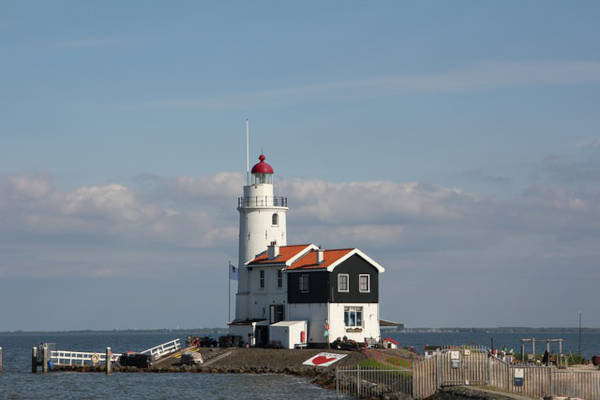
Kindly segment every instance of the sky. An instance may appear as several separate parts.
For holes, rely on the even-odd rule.
[[[381,316],[414,327],[576,326],[580,310],[584,326],[600,327],[597,287],[600,280],[600,54],[598,50],[600,4],[596,2],[515,1],[243,2],[154,2],[2,1],[0,13],[0,330],[120,329],[222,327],[227,321],[227,261],[237,259],[238,216],[235,199],[241,194],[245,164],[244,119],[250,118],[252,160],[263,151],[275,171],[275,193],[288,197],[288,243],[316,243],[328,248],[357,246],[387,269],[381,277]]]

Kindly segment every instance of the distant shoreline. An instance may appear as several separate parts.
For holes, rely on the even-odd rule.
[[[546,327],[542,328],[522,327],[471,328],[449,327],[447,328],[418,328],[390,329],[382,328],[382,335],[385,333],[486,333],[509,334],[531,333],[544,334],[564,333],[577,334],[580,328],[574,327]],[[19,334],[28,335],[51,334],[112,334],[116,333],[123,334],[153,334],[164,333],[194,335],[200,336],[205,335],[223,335],[228,333],[228,329],[224,327],[222,328],[201,328],[179,329],[124,329],[102,330],[75,330],[53,331],[27,331],[23,330],[5,331],[1,331],[0,335],[6,335]],[[600,328],[587,328],[581,327],[582,334],[589,333],[600,333]]]

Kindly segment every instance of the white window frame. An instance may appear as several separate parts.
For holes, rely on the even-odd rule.
[[[347,306],[345,307],[344,308],[344,326],[348,329],[361,328],[363,327],[364,319],[364,310],[362,306]],[[354,314],[354,325],[349,325],[346,323],[352,319],[350,318],[346,319],[346,313],[353,314]],[[357,313],[360,312],[361,318],[360,325],[357,324]]]
[[[309,274],[307,273],[302,273],[304,274],[300,274],[299,281],[299,289],[300,293],[308,293],[310,292],[309,281]],[[305,285],[303,285],[303,282],[305,282]],[[306,280],[306,281],[303,280],[307,279]]]
[[[338,278],[337,283],[338,292],[348,293],[349,291],[349,274],[338,274]],[[341,289],[341,278],[344,277],[346,278],[346,288],[345,290]]]
[[[265,270],[259,270],[259,288],[260,290],[264,290],[266,286],[266,275]]]
[[[358,281],[359,291],[361,293],[370,293],[370,274],[359,274],[359,283]],[[362,277],[366,277],[367,279],[367,289],[365,290],[364,291],[361,287],[361,279]]]

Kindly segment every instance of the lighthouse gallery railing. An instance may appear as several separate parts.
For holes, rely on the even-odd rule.
[[[238,208],[247,207],[287,207],[287,197],[277,196],[248,196],[244,197],[238,197]]]

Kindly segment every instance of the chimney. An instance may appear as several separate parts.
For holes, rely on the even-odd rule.
[[[319,245],[319,247],[317,251],[317,264],[319,264],[323,263],[324,259],[324,252],[323,248]]]
[[[278,257],[279,255],[279,246],[278,246],[276,241],[272,241],[268,247],[268,258],[270,259],[274,259]]]

